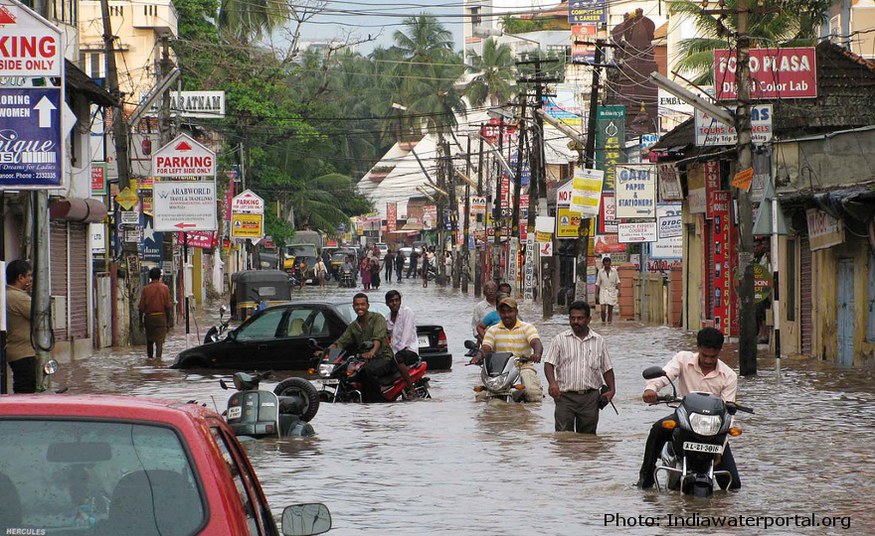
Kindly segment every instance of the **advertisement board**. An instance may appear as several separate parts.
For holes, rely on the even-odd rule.
[[[154,183],[153,192],[154,230],[159,231],[213,231],[217,229],[216,216],[216,188],[214,181],[162,181]]]
[[[636,165],[625,164],[616,166],[616,215],[618,219],[656,218],[656,178],[655,167],[648,165]]]
[[[816,54],[813,47],[789,48],[749,49],[750,62],[751,99],[784,99],[817,98]],[[720,101],[737,99],[737,83],[736,78],[737,56],[735,50],[717,49],[714,53],[714,77],[716,93],[716,99]]]

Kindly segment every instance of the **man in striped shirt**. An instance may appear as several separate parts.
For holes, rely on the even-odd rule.
[[[553,338],[544,356],[545,375],[548,382],[548,393],[555,401],[555,430],[595,434],[599,417],[598,403],[602,384],[607,384],[608,390],[603,394],[609,402],[613,398],[615,391],[615,380],[611,362],[603,337],[589,329],[591,314],[589,305],[584,301],[576,301],[569,305],[569,317],[570,329],[563,331]]]
[[[534,325],[518,320],[518,308],[516,300],[510,297],[505,297],[499,301],[497,309],[502,321],[486,330],[479,353],[472,359],[472,363],[480,363],[484,356],[494,351],[499,352],[510,352],[517,356],[530,356],[534,363],[539,363],[544,350],[538,333]],[[543,389],[536,371],[530,362],[520,366],[520,376],[526,388],[526,399],[531,402],[540,400],[543,396]]]

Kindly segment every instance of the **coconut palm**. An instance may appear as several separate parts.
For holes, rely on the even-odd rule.
[[[819,27],[824,21],[832,0],[795,0],[779,3],[774,0],[765,0],[766,13],[759,13],[749,18],[749,32],[751,47],[774,48],[785,46],[801,46],[814,44],[818,35]],[[669,3],[670,14],[693,19],[699,36],[681,40],[679,46],[684,58],[677,64],[681,69],[691,74],[693,81],[698,84],[713,84],[713,50],[731,48],[727,38],[737,32],[737,17],[733,15],[718,18],[704,12],[701,3],[688,0],[675,0]],[[737,0],[726,0],[725,10],[731,11],[736,8]]]
[[[505,44],[499,45],[496,40],[490,38],[485,41],[481,56],[472,50],[468,50],[468,57],[471,62],[469,69],[477,73],[465,89],[465,95],[473,106],[479,106],[485,103],[492,105],[504,103],[510,100],[515,93],[515,64],[511,47]]]
[[[220,29],[237,38],[246,41],[253,37],[260,37],[281,26],[288,18],[290,13],[289,4],[275,0],[221,0],[218,20]]]

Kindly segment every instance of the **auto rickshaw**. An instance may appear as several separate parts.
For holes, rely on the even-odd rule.
[[[280,304],[291,300],[291,287],[288,274],[280,270],[247,270],[234,273],[231,279],[231,313],[233,318],[242,322],[248,318],[252,313],[261,308]]]

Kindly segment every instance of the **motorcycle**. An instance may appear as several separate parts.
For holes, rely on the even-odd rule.
[[[674,383],[669,379],[674,394],[659,396],[657,404],[662,403],[675,409],[674,419],[663,422],[663,427],[673,430],[671,440],[665,444],[660,454],[660,459],[654,470],[654,478],[657,490],[662,491],[658,477],[663,472],[667,474],[667,488],[700,497],[710,496],[716,487],[720,487],[717,477],[726,482],[725,489],[729,489],[733,478],[727,470],[715,470],[718,457],[722,455],[727,435],[734,437],[742,434],[742,429],[732,425],[732,417],[739,411],[753,414],[753,409],[731,402],[727,402],[712,393],[692,392],[679,399]],[[648,380],[666,376],[665,370],[655,365],[644,370],[643,377]]]
[[[325,402],[376,402],[363,399],[363,385],[358,373],[366,361],[361,355],[369,349],[367,347],[358,352],[349,352],[343,349],[332,349],[325,354],[317,369],[311,369],[310,373],[320,375],[322,388],[319,392],[319,399]],[[382,397],[381,402],[394,401],[400,397],[407,398],[406,383],[398,369],[394,367],[392,372],[380,378]],[[431,398],[429,387],[430,378],[426,376],[427,364],[421,358],[417,363],[409,367],[408,371],[418,398]],[[324,351],[314,339],[310,339],[310,346],[315,350]]]
[[[223,339],[228,329],[230,318],[226,319],[224,317],[228,310],[226,306],[222,305],[220,308],[219,324],[212,327],[205,333],[204,344],[207,344],[219,341]]]
[[[510,352],[491,352],[479,363],[470,363],[466,365],[479,365],[481,369],[481,384],[474,388],[478,399],[499,399],[509,402],[534,402],[543,398],[543,391],[535,388],[539,383],[534,368],[527,365],[533,361],[527,356],[515,356]],[[464,346],[475,354],[478,349],[476,341],[466,340]],[[523,374],[534,375],[534,381],[529,381],[523,378]],[[528,389],[526,383],[533,386]]]
[[[315,431],[309,423],[317,413],[319,406],[319,396],[314,386],[306,379],[293,377],[280,382],[273,391],[259,390],[259,385],[261,381],[271,376],[271,371],[251,374],[237,371],[233,376],[233,385],[236,390],[228,400],[226,409],[223,413],[229,425],[236,435],[255,439],[265,438],[304,437],[315,435]],[[223,389],[230,389],[223,379],[219,382]]]
[[[351,288],[355,287],[355,278],[352,269],[346,268],[342,268],[340,274],[340,288]]]

